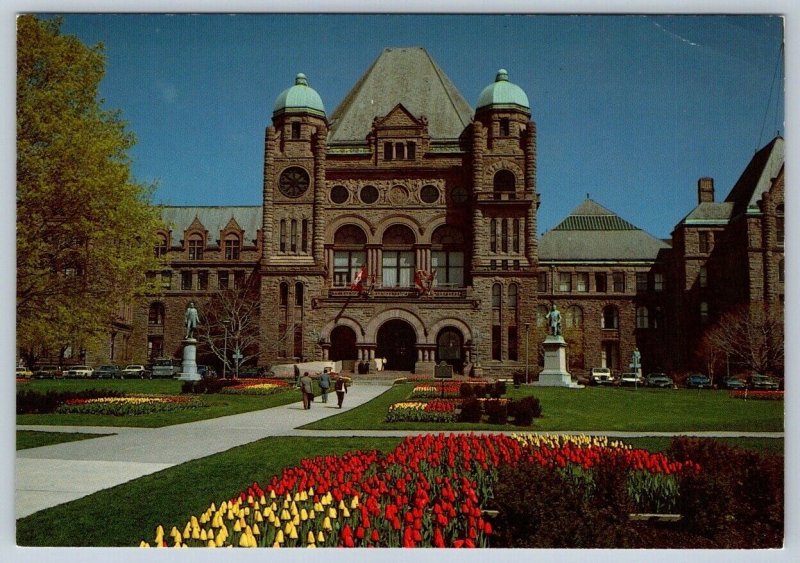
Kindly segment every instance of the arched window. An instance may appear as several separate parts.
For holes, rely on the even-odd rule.
[[[642,329],[649,328],[649,313],[647,307],[641,306],[636,309],[636,324],[637,328]]]
[[[154,246],[154,253],[156,258],[159,258],[167,254],[167,240],[165,236],[159,235]]]
[[[508,170],[499,170],[494,176],[493,182],[494,192],[494,199],[502,199],[502,194],[507,194],[509,199],[514,199],[516,187],[516,179],[514,174]]]
[[[301,237],[301,242],[300,247],[302,252],[308,252],[308,222],[307,218],[302,220]]]
[[[345,286],[350,284],[366,262],[366,253],[364,249],[367,241],[366,235],[360,227],[353,225],[344,225],[337,230],[334,236],[334,247],[333,282],[335,286]]]
[[[293,218],[290,223],[291,232],[290,233],[290,245],[291,253],[297,253],[297,237],[298,233],[297,228],[297,221]]]
[[[286,252],[286,245],[287,227],[285,219],[281,219],[280,224],[280,231],[279,246],[280,252]]]
[[[410,228],[404,225],[396,224],[388,228],[383,234],[382,267],[382,286],[387,287],[412,287],[414,282],[415,256],[413,246],[416,242],[416,237]]]
[[[501,299],[502,292],[502,288],[501,284],[497,283],[492,286],[492,309],[499,309],[501,306],[502,297]]]
[[[163,325],[165,316],[165,308],[162,302],[154,302],[149,306],[148,323],[150,325]]]
[[[303,306],[304,300],[304,285],[300,282],[295,283],[295,305],[301,307]]]
[[[516,309],[518,305],[518,284],[513,283],[508,286],[508,307],[511,309]]]
[[[240,260],[240,255],[241,243],[238,235],[232,233],[225,236],[224,247],[224,255],[226,260]]]
[[[203,258],[204,244],[203,237],[199,234],[191,234],[188,240],[188,246],[189,260],[202,260]]]
[[[617,329],[619,320],[618,311],[615,306],[610,305],[603,308],[602,321],[602,329]]]
[[[581,328],[583,325],[583,311],[578,305],[574,305],[567,308],[565,315],[565,324],[567,328]]]
[[[279,287],[280,299],[280,305],[284,307],[288,305],[288,294],[289,286],[287,282],[282,282]]]

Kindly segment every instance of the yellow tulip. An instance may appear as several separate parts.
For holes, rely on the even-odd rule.
[[[331,531],[332,527],[330,519],[328,516],[325,516],[322,526],[323,530]]]
[[[316,515],[316,512],[313,510],[315,509],[312,509],[308,511],[308,519],[312,520],[315,519]]]
[[[241,525],[239,520],[236,520],[233,526],[233,530],[236,532],[240,532],[242,529]]]
[[[275,502],[272,502],[270,506],[270,509],[275,512],[278,510],[277,506]]]
[[[263,522],[263,517],[260,511],[256,511],[254,515],[254,520],[257,522]]]
[[[281,520],[288,520],[292,517],[287,509],[283,509],[280,515]]]
[[[178,529],[174,526],[173,526],[169,534],[171,538],[172,537],[175,537],[176,535],[180,536],[180,533]]]
[[[285,542],[283,530],[278,530],[275,537],[275,542],[281,544]]]
[[[317,536],[317,542],[322,543],[325,541],[325,537],[322,532],[323,531],[320,531]]]
[[[250,542],[249,541],[246,534],[242,534],[239,540],[238,545],[241,547],[249,547]]]
[[[289,535],[290,539],[298,539],[298,536],[296,528],[293,526]]]
[[[200,539],[199,528],[194,527],[192,528],[191,539],[196,539],[194,540]]]
[[[312,543],[309,543],[307,546],[307,548],[316,548],[316,545]]]
[[[255,501],[254,500],[252,495],[248,495],[247,499],[247,503],[250,504],[251,504]]]
[[[294,527],[291,521],[287,521],[284,526],[283,530],[286,535],[289,535],[291,531]]]
[[[354,496],[351,501],[350,509],[355,509],[357,508],[359,504],[358,497],[356,496]]]
[[[300,494],[300,501],[306,501],[308,500],[308,496],[306,492],[307,491],[301,491]]]
[[[309,517],[308,513],[305,508],[302,508],[300,512],[300,518],[302,521],[306,521]]]
[[[312,487],[310,487],[308,491],[308,495],[313,497],[314,493],[314,488]]]
[[[295,492],[293,499],[295,501],[299,501],[300,499],[300,494],[297,492]]]
[[[205,529],[202,529],[199,535],[199,539],[205,541],[208,539],[207,534]],[[196,539],[198,538],[194,538],[192,539]]]
[[[216,544],[213,539],[209,539],[207,542],[206,546],[210,548],[214,548],[217,547]]]
[[[223,511],[227,511],[228,507],[227,501],[223,501],[221,505],[220,506],[219,510],[225,512]]]
[[[341,500],[340,499],[338,507],[340,511],[341,510],[345,508],[345,505],[343,500]]]
[[[262,494],[261,493],[259,500],[260,504],[266,504],[266,499],[264,495]]]
[[[213,501],[209,508],[212,512],[216,511],[215,503]]]
[[[260,535],[261,533],[259,528],[257,524],[254,524],[251,530],[251,532],[254,536],[256,535]]]
[[[274,548],[280,548],[280,546],[279,542],[275,541],[272,546]]]
[[[271,489],[269,498],[271,499],[275,499],[276,497],[274,490],[272,490]]]
[[[219,547],[223,546],[226,538],[226,534],[225,536],[222,531],[225,528],[222,528],[215,539],[215,544],[218,548]]]
[[[150,544],[142,540],[139,545],[140,548],[150,548]]]
[[[335,508],[331,506],[328,511],[328,516],[331,518],[337,518],[337,513]]]
[[[250,508],[248,507],[244,507],[243,511],[242,511],[245,516],[249,515],[250,513]]]
[[[307,543],[311,544],[315,543],[315,537],[313,531],[309,530],[307,537]]]
[[[321,502],[317,501],[318,502],[315,502],[313,507],[315,511],[320,512],[322,512],[324,508]]]
[[[300,524],[300,519],[299,515],[296,514],[292,519],[292,523],[296,526]]]

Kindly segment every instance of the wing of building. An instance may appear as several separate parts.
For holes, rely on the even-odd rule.
[[[713,180],[705,178],[698,183],[698,207],[677,224],[671,241],[658,240],[589,198],[553,229],[537,240],[537,208],[549,193],[537,186],[535,105],[506,69],[461,94],[424,48],[384,49],[331,114],[313,86],[313,78],[299,73],[283,92],[276,92],[271,123],[266,127],[262,207],[166,207],[163,214],[168,225],[155,252],[164,257],[164,271],[150,274],[163,290],[143,305],[134,323],[131,358],[179,354],[185,304],[195,300],[201,312],[218,292],[246,288],[258,300],[257,351],[249,363],[263,365],[307,359],[342,360],[349,370],[375,369],[375,358],[386,359],[386,369],[432,374],[435,364],[445,361],[458,371],[503,374],[540,365],[539,345],[544,337],[544,313],[553,302],[564,312],[570,371],[576,374],[601,366],[623,371],[635,346],[641,350],[644,370],[686,370],[695,336],[686,327],[701,327],[738,303],[761,300],[779,303],[782,297],[783,140],[779,138],[757,153],[724,202],[714,202]],[[212,355],[200,349],[199,363],[215,363]]]

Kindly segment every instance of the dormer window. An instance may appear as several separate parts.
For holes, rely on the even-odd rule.
[[[203,260],[204,242],[202,236],[198,234],[194,234],[189,237],[188,244],[188,254],[189,260]]]
[[[234,234],[230,234],[226,236],[224,243],[224,251],[226,260],[239,260],[240,256],[240,240],[238,236]]]
[[[384,144],[384,161],[401,160],[414,160],[416,156],[416,143],[412,141],[400,142],[386,141]]]

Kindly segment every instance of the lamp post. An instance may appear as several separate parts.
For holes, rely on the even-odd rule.
[[[529,339],[530,323],[525,323],[526,352],[525,371],[525,380],[526,384],[530,383],[529,378]]]
[[[231,321],[229,320],[223,320],[222,322],[224,329],[224,338],[223,361],[223,371],[222,376],[224,380],[226,378],[227,356],[227,344],[228,326]]]

